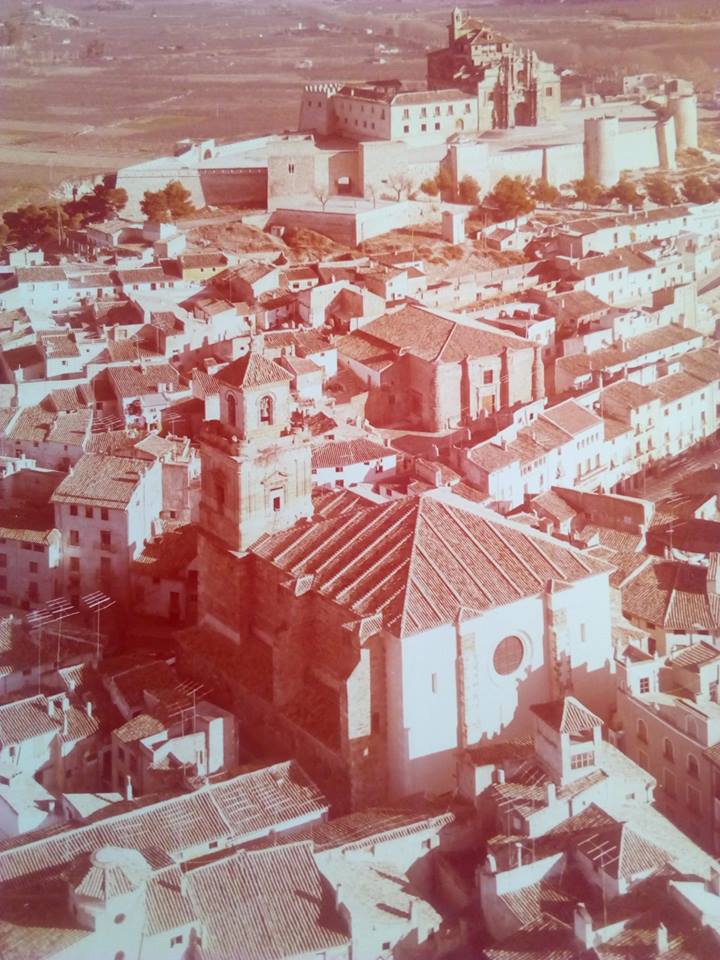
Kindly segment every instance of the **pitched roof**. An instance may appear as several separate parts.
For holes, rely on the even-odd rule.
[[[291,374],[261,354],[254,352],[250,352],[227,365],[214,376],[216,380],[229,386],[247,389],[259,388],[282,382],[290,382],[293,378]]]
[[[526,529],[444,491],[434,492],[381,504],[356,501],[355,509],[325,518],[301,521],[288,530],[263,537],[253,548],[253,553],[298,578],[308,578],[314,589],[362,617],[381,616],[387,628],[403,637],[446,623],[479,615],[483,611],[542,593],[550,580],[572,582],[610,570],[605,564],[536,531]]]
[[[563,698],[531,706],[532,712],[557,732],[562,734],[577,735],[584,734],[602,725],[602,720],[595,715],[574,697],[567,696]]]
[[[148,461],[126,457],[108,456],[94,453],[83,455],[68,475],[61,482],[51,497],[53,503],[77,503],[123,509],[127,506],[139,484],[143,475],[148,468]]]
[[[690,631],[697,629],[716,631],[720,625],[720,597],[707,591],[707,572],[704,567],[668,561],[655,561],[644,567],[622,590],[622,606],[623,612],[667,630]]]
[[[416,306],[406,306],[397,312],[385,315],[371,321],[360,329],[340,339],[338,346],[339,351],[351,355],[363,344],[366,353],[380,355],[390,353],[393,358],[403,351],[427,361],[436,362],[459,362],[468,357],[499,355],[505,349],[529,349],[528,341],[479,323],[463,323],[448,319]]]
[[[311,843],[305,842],[254,851],[241,851],[232,856],[192,870],[186,876],[189,897],[204,925],[202,953],[205,960],[226,960],[231,957],[241,960],[279,960],[283,958],[325,954],[348,945],[349,937],[340,922],[329,892],[313,856]]]
[[[213,841],[243,842],[300,819],[320,815],[327,811],[327,805],[319,791],[293,760],[238,775],[220,783],[210,784],[192,793],[148,803],[141,801],[100,810],[92,822],[82,825],[38,831],[0,842],[0,884],[21,877],[57,874],[78,855],[105,846],[127,846],[131,837],[133,847],[142,850],[161,848],[169,858]],[[0,885],[0,903],[4,888]]]
[[[167,729],[167,725],[156,718],[145,713],[141,713],[129,720],[120,727],[113,731],[113,735],[122,742],[127,743],[131,743],[162,732]]]
[[[594,865],[613,878],[624,879],[631,879],[643,873],[649,872],[668,862],[670,854],[633,830],[627,824],[618,822],[591,832],[580,839],[577,844],[577,849],[592,861]]]
[[[397,455],[397,451],[393,449],[366,438],[356,438],[358,439],[331,441],[320,444],[312,448],[312,469],[329,468],[361,463]]]

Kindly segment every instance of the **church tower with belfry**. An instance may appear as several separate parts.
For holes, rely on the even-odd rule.
[[[258,353],[251,352],[226,366],[217,376],[220,398],[220,420],[206,423],[201,436],[201,486],[198,557],[199,569],[199,621],[228,636],[239,636],[242,626],[244,602],[241,589],[243,565],[248,549],[265,534],[287,529],[301,518],[312,516],[310,443],[307,434],[292,428],[291,418],[290,373]]]

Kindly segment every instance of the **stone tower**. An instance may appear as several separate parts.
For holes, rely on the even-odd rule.
[[[250,353],[226,367],[217,377],[220,384],[220,421],[208,425],[202,436],[202,481],[200,511],[200,526],[234,551],[243,552],[265,533],[285,529],[301,517],[311,515],[311,475],[309,447],[302,435],[291,431],[290,410],[289,373],[260,354]]]
[[[207,423],[201,437],[201,480],[199,558],[199,613],[201,622],[209,618],[217,629],[235,634],[239,629],[241,616],[241,599],[237,588],[241,580],[242,559],[252,544],[265,534],[289,528],[300,518],[312,515],[310,446],[308,437],[291,427],[290,374],[260,354],[252,352],[226,366],[217,376],[220,386],[220,420]]]

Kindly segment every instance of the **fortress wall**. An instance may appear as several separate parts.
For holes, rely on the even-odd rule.
[[[202,207],[206,204],[199,171],[186,168],[174,170],[169,166],[165,169],[144,171],[139,167],[119,171],[117,177],[117,188],[126,190],[128,197],[128,204],[123,210],[123,216],[131,218],[142,216],[140,206],[145,191],[155,192],[161,190],[172,180],[178,180],[190,193],[192,202],[198,207]]]
[[[321,135],[327,136],[331,133],[334,123],[334,109],[331,98],[335,91],[333,86],[321,84],[307,85],[302,93],[300,105],[298,130],[302,132],[309,131],[314,131]]]
[[[616,143],[618,166],[621,171],[625,169],[651,168],[660,166],[660,157],[658,147],[658,139],[654,126],[628,131],[623,131],[623,124],[620,124],[618,137]]]
[[[273,212],[268,223],[268,227],[280,226],[312,230],[332,239],[341,244],[353,247],[356,242],[356,216],[355,212],[340,213],[317,210],[301,210],[278,207]]]
[[[543,148],[530,148],[528,149],[512,150],[492,155],[489,157],[490,181],[491,187],[504,176],[527,176],[534,180],[542,176],[543,172]]]
[[[408,146],[403,143],[389,141],[385,142],[362,142],[358,144],[359,158],[359,192],[364,196],[370,196],[372,187],[376,189],[378,197],[387,191],[387,186],[383,183],[393,172],[406,170],[408,166]]]
[[[573,143],[545,147],[545,176],[552,185],[560,186],[576,179],[581,179],[584,175],[584,156],[582,143]]]
[[[274,210],[268,222],[268,227],[281,226],[309,229],[328,237],[341,244],[353,247],[362,242],[395,229],[400,229],[421,221],[432,214],[431,206],[410,202],[401,202],[360,210],[339,211],[280,207]]]
[[[267,202],[268,182],[268,168],[242,168],[223,170],[204,170],[200,172],[200,182],[206,205],[231,205],[250,206],[265,208]]]

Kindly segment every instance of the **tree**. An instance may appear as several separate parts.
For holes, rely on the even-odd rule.
[[[461,180],[458,186],[458,197],[461,203],[469,205],[476,205],[478,201],[480,189],[478,182],[472,176],[466,175]]]
[[[313,196],[317,199],[321,206],[322,211],[324,211],[328,201],[329,197],[329,192],[326,188],[320,187],[316,187],[313,191]]]
[[[687,201],[691,203],[702,204],[713,202],[716,198],[715,192],[711,185],[697,175],[691,175],[686,177],[682,184],[682,192]]]
[[[57,244],[65,230],[76,228],[80,222],[79,216],[69,211],[65,205],[43,205],[27,204],[15,210],[4,213],[2,218],[6,229],[6,239],[17,246],[45,246]]]
[[[531,193],[531,182],[529,178],[504,176],[498,181],[493,190],[488,196],[488,201],[497,208],[497,220],[502,221],[513,219],[517,220],[519,216],[532,212],[536,206],[535,200]]]
[[[184,188],[179,181],[170,181],[161,191],[145,191],[140,206],[141,210],[148,220],[161,223],[166,223],[190,215],[195,209],[190,199],[190,192]]]
[[[439,192],[439,189],[435,178],[429,178],[420,183],[420,190],[427,195],[433,197],[437,196]]]
[[[445,166],[440,166],[437,174],[435,178],[435,182],[440,193],[447,190],[452,190],[453,186],[453,178],[451,173]]]
[[[142,212],[148,220],[157,223],[168,223],[172,221],[172,217],[169,208],[167,198],[163,189],[155,192],[151,191],[145,191],[140,206]]]
[[[406,196],[413,190],[413,181],[406,173],[399,171],[387,178],[387,184],[396,195],[397,201],[400,201],[401,197],[404,192]]]
[[[636,210],[642,208],[645,199],[644,195],[640,194],[636,186],[633,181],[627,178],[621,178],[610,191],[610,196],[618,200],[618,202],[624,206],[630,206]]]
[[[170,212],[173,219],[178,219],[191,215],[195,210],[194,204],[191,201],[191,192],[184,188],[180,182],[176,180],[168,183],[164,191],[166,195]]]
[[[585,176],[584,178],[574,181],[572,185],[575,196],[577,200],[587,205],[598,203],[602,198],[604,191],[602,185],[598,183],[595,179],[589,176]]]
[[[664,177],[660,174],[646,176],[643,182],[646,190],[648,199],[652,202],[661,206],[670,206],[677,203],[677,192],[671,183]]]
[[[533,188],[533,195],[536,201],[543,205],[551,205],[557,202],[561,195],[560,190],[556,187],[548,182],[546,178],[540,178],[535,181]]]

